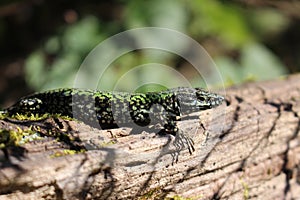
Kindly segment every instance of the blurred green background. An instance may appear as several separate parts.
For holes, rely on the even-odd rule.
[[[180,0],[154,0],[150,1],[132,0],[105,1],[41,0],[2,0],[0,4],[0,49],[1,53],[0,62],[1,75],[0,84],[0,107],[6,107],[22,96],[37,91],[60,87],[71,87],[78,69],[83,60],[94,47],[102,41],[116,34],[129,29],[149,26],[170,28],[181,32],[198,41],[206,50],[213,59],[222,76],[225,86],[243,83],[249,81],[257,81],[275,78],[284,75],[298,72],[300,68],[300,1],[254,1]],[[194,76],[195,72],[184,59],[178,56],[161,52],[150,52],[146,50],[129,53],[115,61],[105,75],[105,81],[101,83],[103,88],[110,88],[127,72],[137,66],[151,62],[155,62],[173,67],[196,86],[200,78]],[[121,84],[121,90],[129,90],[135,83],[135,78],[152,73],[148,71],[143,72],[137,71],[131,73],[132,79]],[[165,74],[164,79],[171,82],[175,80],[171,75]],[[150,86],[138,90],[157,89],[157,86]],[[221,84],[216,82],[216,86]]]

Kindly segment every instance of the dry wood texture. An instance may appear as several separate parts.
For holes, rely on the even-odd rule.
[[[65,120],[49,119],[30,123],[16,124],[6,121],[0,121],[0,127],[8,129],[25,128],[31,125],[39,126],[41,132],[52,129],[71,140],[65,141],[62,136],[59,141],[53,137],[26,143],[20,147],[11,147],[0,153],[0,199],[157,199],[181,197],[196,199],[296,199],[300,198],[300,140],[299,136],[300,122],[300,75],[294,75],[285,79],[259,83],[252,83],[226,90],[226,103],[216,109],[201,112],[200,119],[209,136],[205,137],[204,131],[197,118],[184,120],[178,125],[195,140],[195,151],[191,156],[186,148],[180,152],[173,143],[176,138],[166,135],[160,135],[150,131],[142,132],[126,129],[104,130],[97,130],[76,122],[69,122]],[[75,149],[80,147],[87,148],[86,152],[72,155],[56,156],[64,153],[64,149]],[[10,159],[4,158],[6,153]],[[178,163],[174,162],[178,155]]]

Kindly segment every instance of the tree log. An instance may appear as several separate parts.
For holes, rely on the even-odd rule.
[[[188,117],[179,123],[180,128],[194,140],[195,150],[191,155],[187,148],[180,148],[173,143],[179,138],[169,135],[158,134],[156,129],[144,131],[122,128],[110,130],[100,130],[90,127],[79,122],[51,118],[39,121],[19,123],[8,120],[0,120],[0,128],[13,130],[36,127],[43,136],[40,140],[29,141],[22,145],[8,147],[0,152],[0,199],[164,199],[173,199],[177,197],[198,199],[300,199],[300,141],[299,137],[300,123],[300,75],[294,75],[283,79],[257,83],[250,83],[235,87],[226,90],[226,102],[217,108],[197,113],[192,117]],[[69,154],[67,150],[85,148],[84,152]],[[200,120],[196,117],[200,114]],[[50,133],[56,133],[54,137]]]

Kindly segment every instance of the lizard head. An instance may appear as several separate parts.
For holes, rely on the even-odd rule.
[[[41,99],[34,97],[30,98],[30,97],[28,98],[24,98],[20,100],[12,106],[7,109],[7,112],[10,114],[14,114],[18,113],[21,114],[36,113],[40,111],[43,107],[43,102]]]
[[[199,108],[201,109],[199,110],[213,108],[218,106],[224,101],[224,97],[221,96],[215,93],[212,93],[204,90],[200,88],[195,88],[196,99],[195,100],[194,105]]]
[[[201,88],[179,88],[175,90],[175,94],[179,104],[180,104],[181,109],[186,109],[187,111],[191,110],[193,111],[204,110],[216,107],[222,103],[224,99],[225,98],[217,94],[209,92]]]

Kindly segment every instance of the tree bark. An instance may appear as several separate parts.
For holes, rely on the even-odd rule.
[[[75,121],[71,121],[60,119],[49,119],[33,122],[16,123],[8,120],[0,120],[0,127],[4,129],[17,130],[17,126],[23,129],[37,127],[42,136],[49,135],[39,140],[29,142],[17,147],[13,146],[6,149],[0,154],[0,199],[157,199],[181,197],[196,199],[300,199],[300,141],[299,137],[300,123],[300,75],[293,75],[284,79],[258,83],[250,83],[225,90],[226,102],[217,108],[193,114],[194,118],[187,118],[179,123],[180,128],[194,140],[195,151],[190,155],[188,149],[173,143],[179,139],[169,135],[158,134],[156,129],[144,131],[137,131],[126,128],[110,130],[99,130]],[[70,155],[63,150],[85,148],[86,152],[80,152]],[[49,134],[50,129],[55,136]],[[200,120],[196,117],[200,114]]]

